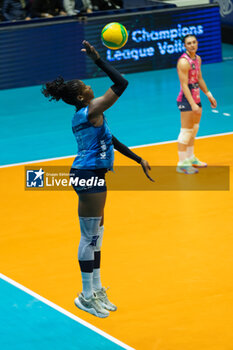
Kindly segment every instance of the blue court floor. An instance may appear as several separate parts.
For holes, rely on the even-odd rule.
[[[106,338],[106,337],[92,330],[86,326],[48,305],[44,302],[14,286],[7,281],[0,278],[0,305],[1,315],[0,338],[0,348],[6,350],[44,350],[48,349],[65,350],[75,350],[79,349],[98,350],[118,350],[126,348],[131,349],[128,347],[123,347]]]

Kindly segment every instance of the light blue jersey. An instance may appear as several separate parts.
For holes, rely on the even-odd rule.
[[[103,168],[112,169],[114,160],[114,153],[112,141],[112,135],[108,126],[106,122],[105,118],[102,126],[98,127],[93,126],[88,119],[88,114],[89,106],[83,108],[76,112],[72,120],[72,130],[76,139],[78,147],[78,152],[76,157],[73,163],[72,168],[83,169],[98,169]]]

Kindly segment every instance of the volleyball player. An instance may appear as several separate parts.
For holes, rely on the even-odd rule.
[[[143,170],[148,178],[153,181],[150,177],[148,172],[150,167],[147,161],[142,159],[117,140],[111,133],[105,119],[103,112],[112,106],[122,94],[128,85],[128,81],[114,68],[108,63],[102,60],[95,48],[86,41],[84,41],[82,50],[94,61],[96,65],[104,71],[114,83],[106,92],[103,96],[95,99],[91,87],[86,85],[81,80],[73,80],[65,82],[61,76],[54,81],[46,83],[42,90],[43,94],[48,97],[57,101],[61,99],[65,102],[76,107],[76,111],[72,121],[72,129],[78,145],[78,154],[73,163],[70,174],[71,179],[80,178],[86,180],[93,178],[97,178],[103,182],[105,186],[99,186],[94,184],[90,186],[72,185],[79,197],[78,211],[80,224],[81,236],[78,252],[78,257],[82,279],[82,291],[74,301],[77,307],[96,316],[103,318],[108,316],[110,311],[114,311],[118,308],[109,301],[106,293],[106,289],[102,286],[100,275],[100,267],[101,249],[104,229],[103,224],[104,209],[106,197],[105,173],[113,168],[114,154],[114,148],[126,156],[141,164]]]
[[[198,172],[197,168],[207,167],[207,164],[199,160],[194,154],[194,141],[197,134],[202,113],[202,107],[200,97],[200,89],[205,93],[209,100],[212,108],[216,108],[217,103],[210,91],[208,89],[202,76],[201,67],[201,57],[196,54],[198,47],[198,42],[196,36],[188,34],[183,39],[186,51],[180,58],[177,65],[179,79],[180,81],[181,89],[177,99],[177,103],[181,113],[181,128],[178,140],[178,150],[179,160],[177,168],[178,173],[193,174]]]

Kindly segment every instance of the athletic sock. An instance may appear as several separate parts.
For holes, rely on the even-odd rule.
[[[102,286],[100,275],[100,262],[101,252],[99,251],[94,253],[95,258],[94,262],[93,277],[93,288],[95,291],[100,290],[101,290]]]
[[[185,151],[178,151],[179,158],[179,162],[183,162],[187,157],[187,152]]]
[[[81,272],[82,280],[82,285],[83,287],[82,292],[83,294],[85,299],[90,299],[93,295],[93,273],[91,273]]]
[[[192,158],[194,155],[194,146],[188,146],[187,149],[187,156],[188,158]]]

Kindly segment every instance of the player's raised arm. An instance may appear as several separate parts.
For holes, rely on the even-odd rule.
[[[104,71],[114,83],[106,92],[103,96],[92,100],[89,106],[89,114],[88,112],[89,118],[98,116],[113,105],[125,90],[128,84],[128,81],[113,67],[108,63],[101,59],[99,54],[93,46],[87,41],[83,41],[84,48],[81,50],[84,52],[94,61],[96,65]]]

